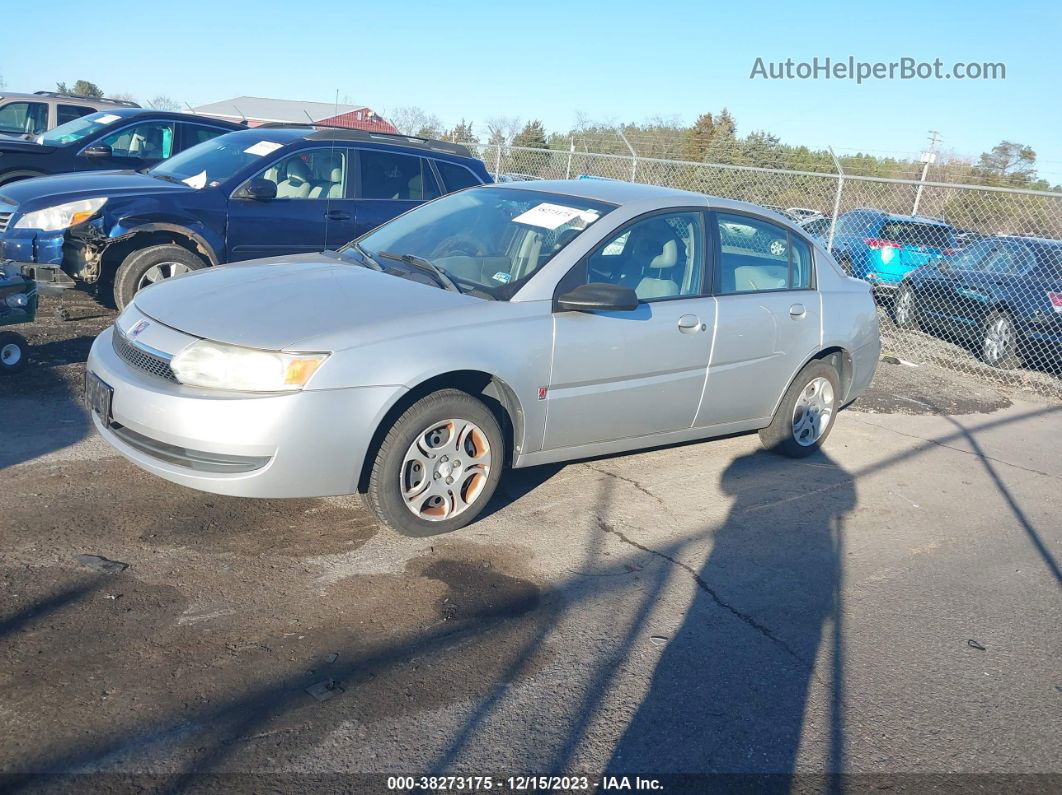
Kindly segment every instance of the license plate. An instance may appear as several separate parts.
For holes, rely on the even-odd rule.
[[[85,402],[89,409],[99,415],[104,424],[111,420],[111,405],[113,393],[113,389],[101,379],[92,372],[87,372],[85,382]]]

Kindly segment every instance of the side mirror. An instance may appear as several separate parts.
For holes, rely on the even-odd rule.
[[[110,157],[114,154],[111,145],[101,144],[95,144],[90,146],[89,146],[82,152],[82,156],[93,158]]]
[[[604,283],[589,283],[577,287],[569,292],[557,297],[555,304],[556,311],[574,311],[583,312],[606,311],[633,311],[638,307],[639,301],[635,291],[629,287]]]
[[[241,196],[247,198],[259,201],[268,201],[276,198],[277,194],[277,184],[271,181],[257,176],[248,182],[241,192]]]

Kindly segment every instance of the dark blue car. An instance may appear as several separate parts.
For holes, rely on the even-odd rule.
[[[144,286],[179,273],[228,262],[336,248],[413,207],[448,192],[491,181],[483,163],[458,144],[355,130],[301,126],[270,126],[237,131],[209,140],[142,173],[128,170],[48,176],[0,187],[0,258],[57,266],[78,281],[112,291],[120,309]]]
[[[1000,236],[979,241],[956,254],[908,274],[901,282],[894,309],[896,323],[902,328],[917,328],[970,341],[985,362],[995,367],[1010,368],[1025,362],[1045,361],[1057,363],[1062,352],[1062,241],[1033,238]]]
[[[8,136],[0,137],[0,186],[31,177],[78,171],[148,168],[200,143],[222,134],[243,128],[239,125],[207,117],[135,107],[114,107],[70,120],[29,140]]]
[[[894,291],[905,275],[944,256],[952,255],[958,246],[953,228],[943,221],[926,217],[894,214],[872,209],[856,209],[840,215],[837,220],[831,252],[848,273],[873,285],[877,293]]]

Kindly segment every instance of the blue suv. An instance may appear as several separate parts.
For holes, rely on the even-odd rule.
[[[82,284],[94,285],[105,296],[110,289],[119,308],[123,308],[138,290],[161,279],[203,267],[241,260],[335,249],[416,205],[449,192],[491,181],[485,167],[465,146],[441,141],[318,126],[270,125],[225,134],[193,147],[142,173],[128,170],[56,175],[0,186],[0,259],[57,267]],[[53,269],[53,279],[65,280]]]
[[[942,257],[952,255],[958,247],[954,229],[943,221],[929,217],[892,214],[872,209],[856,209],[840,215],[837,219],[831,252],[848,274],[869,282],[877,292],[893,292],[907,274],[916,269],[934,262]]]

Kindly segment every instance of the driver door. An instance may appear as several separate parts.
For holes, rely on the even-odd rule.
[[[691,428],[703,391],[715,325],[715,299],[706,296],[704,213],[698,209],[645,216],[620,229],[561,280],[558,295],[588,282],[604,282],[633,287],[641,302],[630,312],[555,312],[551,376],[547,396],[544,449],[554,449]]]
[[[119,169],[137,170],[151,167],[170,157],[175,151],[175,124],[171,121],[147,121],[126,126],[100,138],[83,148],[76,160],[76,170]],[[110,147],[110,154],[103,156],[89,156],[85,151],[100,146]]]

